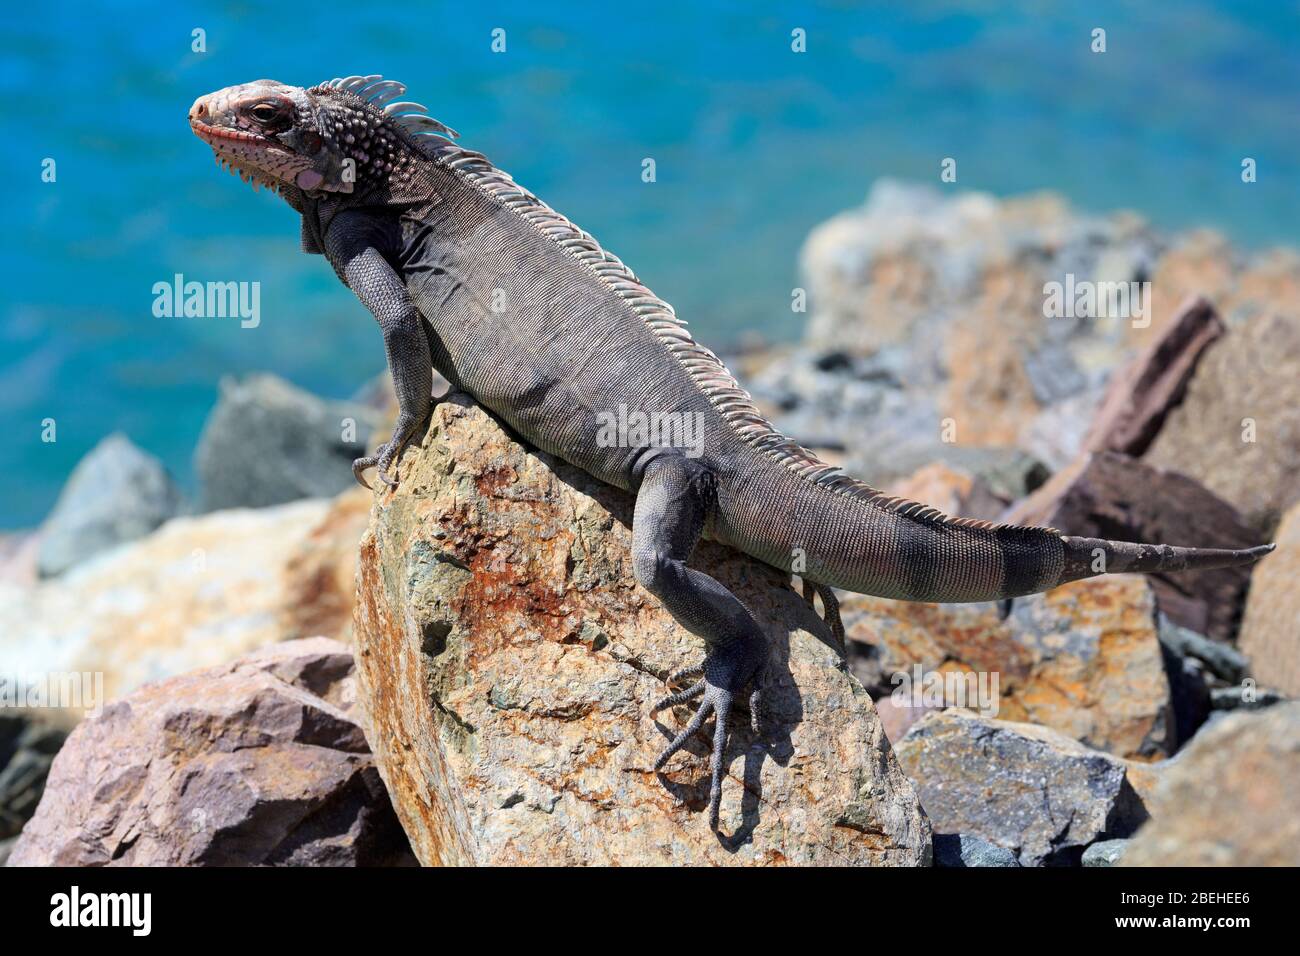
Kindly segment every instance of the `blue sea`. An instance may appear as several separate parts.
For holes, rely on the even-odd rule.
[[[1248,249],[1293,242],[1300,211],[1300,6],[1293,2],[1061,3],[1042,2],[515,4],[72,3],[57,0],[9,8],[0,22],[4,278],[0,346],[0,528],[28,527],[43,519],[75,461],[106,434],[121,429],[191,485],[191,453],[222,376],[269,369],[321,395],[346,397],[383,367],[380,333],[322,259],[298,253],[298,224],[284,203],[221,172],[187,127],[186,110],[198,94],[264,76],[306,86],[337,75],[378,73],[407,83],[410,96],[620,255],[713,346],[727,345],[749,329],[781,341],[801,334],[788,306],[798,249],[811,226],[860,201],[880,175],[936,182],[941,157],[959,158],[959,187],[1003,195],[1053,188],[1090,211],[1134,208],[1162,227],[1214,226]],[[245,329],[237,319],[155,318],[152,288],[179,273],[196,280],[260,282],[260,325]],[[1246,155],[1258,161],[1258,183],[1242,185],[1239,164]],[[1090,51],[1094,28],[1106,29],[1106,53]],[[655,159],[657,182],[642,182],[642,160]],[[795,28],[806,32],[806,53],[790,49]],[[46,419],[54,419],[57,441],[41,441]],[[505,53],[490,48],[497,28],[505,31]],[[55,182],[41,180],[46,159],[55,160]],[[205,52],[191,50],[195,29],[204,30]]]

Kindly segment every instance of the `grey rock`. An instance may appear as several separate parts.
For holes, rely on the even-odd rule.
[[[372,407],[356,402],[336,402],[319,398],[271,375],[251,375],[241,381],[230,379],[222,381],[220,399],[207,420],[195,454],[195,466],[201,485],[202,510],[275,505],[307,497],[329,497],[352,486],[351,460],[364,455],[383,416]]]
[[[54,576],[100,552],[146,535],[179,512],[183,503],[179,492],[160,461],[135,446],[125,435],[116,432],[103,439],[75,467],[42,529],[37,561],[41,576]]]
[[[1113,839],[1100,841],[1089,846],[1084,852],[1081,859],[1082,866],[1090,868],[1098,868],[1111,867],[1117,864],[1131,840],[1127,839]]]
[[[0,840],[16,836],[35,811],[42,795],[51,764],[66,736],[66,731],[42,719],[31,712],[0,713]]]
[[[922,804],[936,831],[967,835],[1013,851],[1022,866],[1076,865],[1085,847],[1102,837],[1129,836],[1145,818],[1145,809],[1126,776],[1129,762],[1087,747],[1055,731],[1033,725],[980,718],[964,711],[952,709],[929,714],[913,726],[896,748],[899,761],[917,789]]]
[[[1258,687],[1253,680],[1236,685],[1227,687],[1218,687],[1210,689],[1210,705],[1213,711],[1261,710],[1284,702],[1289,699],[1282,693],[1270,688]]]
[[[1104,377],[1083,391],[1045,407],[1019,431],[1017,445],[1042,462],[1052,472],[1060,471],[1074,460],[1083,446],[1094,416],[1094,412],[1103,395]]]
[[[999,868],[1011,868],[1021,866],[1015,853],[1010,850],[977,837],[965,834],[942,834],[936,833],[933,838],[935,866],[950,868],[994,867]]]
[[[1205,664],[1214,675],[1229,682],[1239,682],[1249,673],[1249,662],[1244,654],[1231,645],[1221,642],[1214,641],[1188,628],[1175,624],[1162,614],[1160,618],[1159,637],[1160,643],[1181,658],[1193,658]]]

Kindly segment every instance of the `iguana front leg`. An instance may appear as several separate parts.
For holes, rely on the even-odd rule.
[[[734,697],[761,676],[760,671],[768,651],[761,631],[738,599],[714,579],[685,565],[716,502],[714,476],[696,461],[677,455],[667,455],[654,459],[645,470],[637,496],[633,522],[632,558],[635,576],[687,630],[703,638],[707,647],[701,680],[687,690],[675,693],[656,704],[651,713],[698,697],[702,699],[692,719],[656,760],[654,770],[659,770],[698,731],[711,713],[716,717],[712,748],[709,812],[710,826],[717,829],[728,724]],[[757,725],[761,687],[756,687],[751,698],[751,715]]]
[[[352,466],[354,475],[363,486],[370,487],[363,475],[365,469],[376,466],[379,479],[391,487],[396,487],[396,478],[389,475],[390,468],[414,433],[427,418],[432,408],[432,362],[424,319],[412,301],[404,283],[380,251],[389,238],[383,223],[355,210],[338,215],[325,238],[326,252],[340,276],[375,317],[382,331],[388,363],[399,407],[399,416],[390,438],[371,456],[356,459]]]

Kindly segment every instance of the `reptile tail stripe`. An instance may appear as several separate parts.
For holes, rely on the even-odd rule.
[[[1274,543],[1246,549],[1222,549],[1194,548],[1124,542],[1073,536],[1061,536],[1065,547],[1065,563],[1060,583],[1096,576],[1105,573],[1155,573],[1206,570],[1243,566],[1253,563],[1274,550]]]

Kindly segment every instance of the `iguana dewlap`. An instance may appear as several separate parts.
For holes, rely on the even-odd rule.
[[[304,251],[322,254],[379,322],[401,412],[392,438],[353,471],[374,467],[390,486],[401,451],[430,414],[431,368],[496,414],[531,443],[636,496],[632,542],[635,575],[683,625],[706,642],[700,680],[656,705],[656,709],[701,697],[695,716],[657,760],[657,770],[715,713],[710,819],[716,827],[729,713],[735,696],[754,684],[750,710],[757,726],[765,649],[760,629],[738,600],[710,576],[686,565],[702,533],[815,584],[837,626],[832,587],[904,600],[935,602],[994,601],[1046,590],[1062,583],[1107,572],[1188,570],[1248,564],[1273,549],[1219,550],[1136,544],[1066,536],[1052,529],[1010,526],[950,517],[921,504],[890,497],[822,462],[771,427],[717,356],[693,340],[682,321],[617,258],[478,154],[453,144],[454,133],[414,103],[399,101],[406,87],[377,76],[353,76],[305,89],[265,80],[222,90],[196,100],[189,117],[194,132],[247,181],[277,190],[301,216]],[[630,412],[655,421],[690,421],[696,438],[689,449],[668,442],[605,441],[610,421]]]

